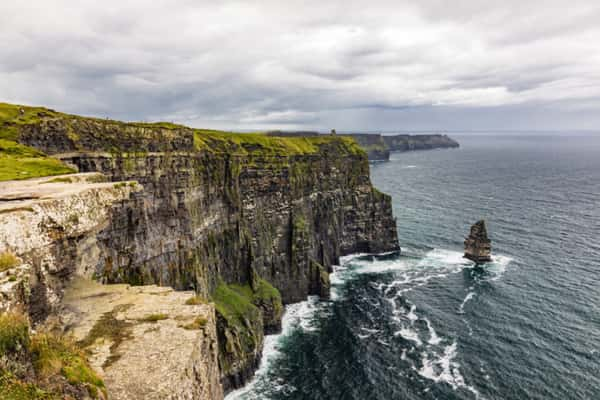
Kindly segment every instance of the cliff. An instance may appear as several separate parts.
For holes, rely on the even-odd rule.
[[[376,161],[384,161],[389,160],[390,152],[399,151],[398,152],[420,150],[427,150],[441,148],[458,148],[460,144],[446,135],[436,134],[410,135],[406,134],[398,135],[362,134],[351,134],[349,136],[355,139],[359,145],[367,151],[369,160]]]
[[[368,159],[372,161],[376,161],[389,160],[390,152],[390,148],[382,135],[378,134],[352,134],[348,136],[354,139],[367,153]]]
[[[446,135],[434,134],[411,135],[405,134],[407,135],[386,135],[382,136],[383,139],[390,151],[401,151],[426,150],[440,148],[459,148],[459,143]]]
[[[3,139],[11,145],[34,151],[43,160],[83,172],[98,172],[110,182],[100,183],[59,182],[70,177],[44,178],[57,181],[36,186],[56,190],[55,195],[28,196],[6,193],[5,209],[0,214],[0,252],[15,254],[20,264],[3,273],[10,287],[0,305],[5,308],[22,303],[33,320],[40,323],[55,315],[64,315],[64,291],[69,289],[71,278],[76,275],[105,284],[153,285],[168,286],[178,291],[194,291],[206,306],[200,314],[216,316],[207,319],[206,332],[215,332],[219,366],[196,375],[197,382],[214,382],[209,374],[217,371],[224,393],[243,384],[252,375],[260,359],[264,332],[279,330],[283,304],[303,300],[308,294],[328,295],[328,274],[341,255],[357,252],[399,251],[390,198],[371,186],[367,156],[350,138],[325,136],[309,137],[274,137],[258,134],[241,134],[193,129],[166,123],[149,124],[121,122],[73,116],[42,109],[27,108],[0,119]],[[44,242],[21,246],[27,220],[36,221],[29,237],[44,237]],[[158,322],[161,332],[172,332],[170,324]],[[208,365],[211,360],[191,360],[189,365]],[[134,316],[118,314],[128,325]],[[63,205],[79,201],[80,209]],[[97,349],[102,341],[84,344]],[[208,392],[216,393],[221,389],[209,388]]]
[[[432,134],[410,135],[406,134],[394,135],[389,135],[358,133],[344,134],[337,135],[354,139],[367,154],[370,161],[385,161],[389,160],[390,152],[397,151],[401,152],[403,151],[426,150],[441,148],[459,148],[459,143],[446,135],[438,134]],[[267,134],[271,136],[292,137],[310,137],[319,136],[319,132],[301,131],[274,131]]]

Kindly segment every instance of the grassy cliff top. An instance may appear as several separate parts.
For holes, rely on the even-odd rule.
[[[22,179],[70,173],[75,171],[58,160],[50,157],[35,149],[18,143],[20,129],[23,125],[39,123],[42,117],[55,117],[58,113],[41,107],[31,107],[0,103],[0,181]]]
[[[352,138],[338,136],[299,136],[295,137],[271,136],[261,132],[257,133],[242,133],[218,131],[214,130],[196,129],[194,133],[194,144],[197,149],[209,149],[213,151],[237,154],[275,156],[302,155],[321,153],[325,147],[335,151],[341,155],[346,154],[360,154],[364,152]]]
[[[157,122],[153,123],[139,122],[127,122],[91,117],[87,117],[58,112],[54,110],[43,107],[37,107],[4,103],[0,102],[0,139],[17,141],[19,137],[19,128],[25,125],[37,124],[46,119],[81,120],[93,121],[106,124],[128,126],[142,128],[158,128],[174,130],[177,129],[187,129],[183,126],[168,122]]]
[[[291,156],[317,154],[348,155],[364,155],[363,151],[352,138],[341,136],[307,136],[293,137],[271,136],[261,132],[245,133],[191,128],[167,122],[146,123],[142,122],[125,122],[66,114],[42,107],[35,107],[0,103],[0,180],[23,179],[69,173],[74,171],[56,159],[51,157],[39,150],[55,153],[77,151],[105,151],[113,153],[141,153],[155,151],[203,151],[251,156]],[[23,134],[35,127],[41,132],[36,141],[29,141]],[[44,127],[48,121],[56,121],[52,129]],[[57,149],[51,147],[55,143],[59,143],[64,147]],[[38,149],[23,144],[35,144]]]

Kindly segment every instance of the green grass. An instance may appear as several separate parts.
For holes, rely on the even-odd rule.
[[[267,281],[261,278],[256,275],[255,278],[254,290],[249,284],[242,285],[234,284],[229,285],[230,288],[246,298],[250,299],[253,304],[258,304],[261,302],[273,302],[273,301],[281,303],[281,296],[278,290]]]
[[[213,292],[212,297],[218,317],[217,324],[217,330],[223,329],[227,333],[225,334],[226,340],[219,343],[220,349],[220,364],[225,374],[231,365],[232,359],[240,359],[255,351],[258,342],[262,327],[262,320],[260,311],[252,302],[252,297],[248,296],[245,292],[236,290],[230,285],[221,282]]]
[[[196,129],[194,139],[197,150],[205,149],[210,151],[243,155],[278,156],[287,156],[317,154],[321,151],[323,146],[333,146],[342,153],[359,154],[363,152],[353,139],[348,137],[327,136],[295,137],[285,137],[269,136],[263,133],[241,133]]]
[[[19,128],[23,125],[38,123],[43,116],[49,117],[61,115],[60,113],[41,107],[34,107],[11,104],[4,103],[0,103],[0,139],[6,139],[12,141],[17,141],[19,134]]]
[[[56,175],[67,174],[77,172],[73,169],[66,166],[58,160],[48,157],[27,158],[7,156],[0,153],[0,181],[17,180]]]
[[[13,254],[9,252],[4,252],[0,253],[0,272],[13,268],[19,265],[19,259]]]
[[[19,313],[8,312],[0,314],[0,354],[15,352],[28,347],[30,339],[29,334],[29,324],[27,318]]]
[[[195,305],[206,304],[207,302],[207,300],[202,297],[198,295],[196,295],[191,297],[185,301],[185,305]]]
[[[60,396],[50,393],[31,383],[23,382],[9,372],[0,373],[0,398],[4,400],[59,400]]]
[[[189,330],[199,330],[203,328],[204,328],[208,321],[206,318],[202,317],[198,317],[191,323],[183,326],[184,329]]]
[[[282,309],[281,295],[278,290],[265,280],[256,275],[255,280],[254,289],[248,284],[243,285],[235,284],[231,284],[227,285],[223,284],[219,285],[213,294],[213,298],[217,311],[223,315],[229,320],[236,322],[241,322],[246,314],[258,311],[257,306],[261,304],[272,304],[274,308]]]
[[[259,277],[255,285],[254,292],[254,298],[258,299],[270,301],[275,301],[281,303],[281,297],[280,292],[267,281]]]
[[[21,368],[13,368],[9,362],[4,367],[0,367],[0,398],[21,400],[36,399],[58,399],[62,397],[53,392],[57,391],[56,383],[66,380],[71,384],[81,387],[85,387],[93,398],[97,398],[100,392],[106,395],[105,385],[102,380],[92,369],[88,363],[85,354],[70,338],[42,332],[31,334],[29,330],[29,324],[27,319],[23,314],[14,312],[0,313],[0,355],[19,364]],[[23,371],[18,372],[19,369],[25,370],[29,367],[36,375],[26,374],[27,382],[23,381]]]
[[[0,181],[23,179],[71,173],[76,172],[58,160],[47,156],[43,153],[33,148],[16,143],[20,133],[20,127],[24,125],[38,123],[42,116],[50,117],[60,115],[54,111],[39,107],[31,107],[0,103]]]
[[[78,348],[72,340],[66,337],[62,337],[51,334],[42,333],[38,333],[31,338],[30,349],[34,359],[34,367],[38,376],[43,379],[60,374],[65,377],[70,384],[86,386],[91,396],[97,399],[99,390],[106,393],[104,383],[100,377],[95,373],[88,363],[82,350]]]
[[[47,156],[43,153],[30,147],[19,144],[15,142],[4,139],[0,139],[0,181],[24,179],[55,175],[66,174],[76,172],[71,168],[66,166],[61,161]]]
[[[216,310],[224,317],[235,325],[243,325],[245,316],[248,315],[258,315],[259,311],[252,301],[253,297],[243,290],[234,290],[235,285],[228,285],[222,282],[215,290],[212,295],[212,300],[214,301]]]
[[[39,183],[41,184],[60,183],[71,183],[73,182],[71,178],[69,177],[57,177],[44,182]]]
[[[159,313],[155,314],[151,314],[142,318],[139,319],[140,322],[152,322],[154,323],[161,320],[165,320],[169,318],[167,314],[162,313]]]

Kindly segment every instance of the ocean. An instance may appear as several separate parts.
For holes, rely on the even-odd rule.
[[[389,162],[371,164],[372,181],[378,189],[392,196],[402,254],[373,255],[359,254],[344,257],[332,275],[332,300],[320,302],[316,297],[286,307],[283,333],[267,337],[263,359],[255,378],[248,386],[229,395],[230,399],[600,399],[600,135],[523,135],[452,135],[461,143],[461,149],[394,153]],[[462,257],[463,241],[472,223],[485,218],[493,249],[493,262],[480,269]]]

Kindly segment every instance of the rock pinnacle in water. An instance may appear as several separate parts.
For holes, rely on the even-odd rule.
[[[477,263],[483,263],[492,261],[491,256],[491,242],[488,237],[485,222],[484,220],[480,220],[471,226],[470,233],[468,237],[464,241],[465,249],[464,257],[476,262]]]

